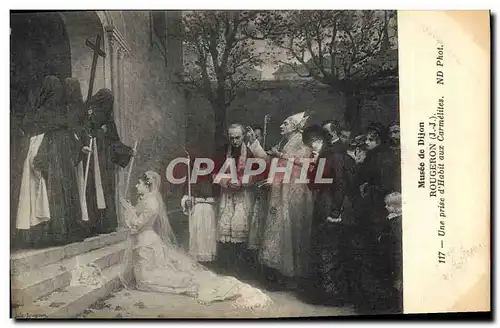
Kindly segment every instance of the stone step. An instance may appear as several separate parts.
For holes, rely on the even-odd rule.
[[[113,265],[118,264],[122,261],[127,243],[126,241],[108,246],[83,254],[61,260],[60,261],[37,269],[24,272],[17,275],[13,275],[11,280],[12,300],[14,304],[22,305],[33,301],[40,297],[47,295],[58,289],[62,289],[70,285],[72,277],[72,270],[78,266],[93,263],[102,270]]]
[[[110,245],[118,243],[126,239],[127,234],[127,230],[119,230],[119,231],[105,235],[88,238],[81,242],[71,244],[64,246],[33,250],[21,250],[11,253],[11,273],[15,274],[21,272],[29,271],[44,266],[55,263],[65,258],[68,258]]]
[[[58,290],[31,303],[13,309],[15,319],[50,318],[74,318],[81,313],[98,300],[107,296],[117,289],[120,285],[120,280],[119,276],[123,269],[123,265],[117,264],[102,270],[102,285],[98,287],[86,286],[70,286],[62,290]]]

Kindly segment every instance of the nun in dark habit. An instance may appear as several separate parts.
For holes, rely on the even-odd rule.
[[[121,142],[117,130],[113,117],[113,109],[114,97],[110,89],[101,89],[89,100],[89,110],[86,114],[84,125],[84,131],[81,135],[82,145],[86,152],[80,156],[77,171],[80,185],[84,185],[85,168],[89,152],[90,158],[85,196],[81,203],[86,207],[88,215],[88,226],[89,236],[110,233],[116,230],[118,223],[115,202],[115,190],[116,186],[115,177],[119,166],[124,168],[129,164],[131,157],[136,155],[135,150]],[[89,147],[91,138],[93,144]]]
[[[81,212],[76,181],[75,163],[81,149],[79,144],[70,132],[67,108],[64,104],[64,89],[58,78],[49,75],[43,82],[34,113],[28,120],[26,130],[30,137],[30,147],[26,158],[21,185],[21,190],[17,216],[18,240],[22,247],[42,247],[63,245],[80,240],[78,236],[74,238],[76,220],[81,216]]]

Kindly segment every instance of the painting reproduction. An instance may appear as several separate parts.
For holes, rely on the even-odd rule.
[[[12,317],[17,319],[50,318],[267,318],[354,316],[403,313],[402,206],[398,55],[398,12],[387,10],[192,11],[157,10],[151,11],[10,11],[10,264]]]

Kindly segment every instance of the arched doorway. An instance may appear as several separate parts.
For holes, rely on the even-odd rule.
[[[10,110],[11,125],[10,130],[11,135],[10,150],[11,170],[10,174],[11,190],[11,228],[15,231],[15,218],[17,213],[18,197],[27,138],[20,132],[19,123],[23,116],[31,112],[43,78],[48,75],[54,75],[62,79],[72,75],[70,45],[65,26],[60,14],[51,12],[11,12],[10,19],[11,34],[10,43],[11,48],[10,55],[10,99],[11,103]]]
[[[58,13],[44,12],[40,13],[11,13],[11,99],[12,105],[18,105],[11,108],[15,113],[20,115],[26,112],[27,107],[36,95],[41,82],[46,75],[55,75],[62,79],[71,76],[71,54],[69,41],[64,23]]]
[[[94,43],[97,35],[101,37],[100,47],[109,56],[109,51],[106,47],[107,40],[101,20],[95,11],[68,11],[59,13],[64,22],[67,33],[69,39],[71,55],[71,71],[72,77],[77,78],[80,83],[84,100],[87,98],[92,62],[93,52],[86,44],[86,39]],[[105,78],[106,58],[98,57],[93,88],[93,93],[102,88],[111,86],[106,84]]]
[[[123,58],[131,52],[119,31],[113,26],[115,19],[110,12],[100,11],[23,12],[19,11],[11,11],[11,81],[10,85],[11,95],[11,178],[11,225],[15,232],[15,219],[17,212],[18,198],[23,164],[27,147],[28,138],[20,134],[19,123],[23,116],[31,111],[43,78],[47,75],[55,75],[62,80],[67,77],[77,78],[80,82],[84,99],[87,97],[93,52],[86,44],[87,39],[94,42],[97,34],[101,36],[101,48],[106,54],[106,58],[99,57],[97,64],[93,89],[93,93],[102,88],[112,89],[115,94],[115,119],[120,125],[121,108],[124,103],[123,89]],[[125,29],[124,24],[117,23]]]

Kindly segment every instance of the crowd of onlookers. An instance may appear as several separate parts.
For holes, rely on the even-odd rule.
[[[293,291],[306,302],[334,306],[355,305],[361,313],[377,313],[402,310],[401,178],[399,125],[395,123],[387,126],[377,123],[370,124],[361,135],[352,136],[349,130],[341,127],[337,121],[328,121],[321,125],[303,126],[304,118],[303,113],[286,118],[281,128],[284,141],[266,151],[262,148],[262,129],[234,124],[228,127],[228,143],[221,153],[220,162],[230,158],[235,159],[238,173],[249,157],[265,158],[268,163],[277,158],[284,161],[301,156],[301,150],[306,149],[311,162],[308,168],[309,184],[295,185],[293,181],[287,184],[277,180],[269,182],[266,171],[253,184],[247,185],[239,180],[218,182],[219,189],[214,192],[212,178],[206,176],[191,187],[192,201],[182,203],[193,210],[190,220],[190,254],[210,267],[210,262],[215,261],[215,269],[220,273],[260,280],[268,289]],[[328,183],[316,183],[317,169],[323,170],[322,177],[333,179]],[[296,164],[298,173],[301,166]]]
[[[211,177],[206,176],[191,187],[192,201],[182,201],[192,212],[190,223],[190,254],[220,273],[260,280],[267,289],[290,290],[307,302],[332,306],[355,305],[361,313],[398,312],[402,310],[401,173],[399,124],[395,123],[385,126],[376,122],[367,126],[363,134],[354,136],[336,121],[326,121],[321,125],[303,126],[304,117],[301,113],[287,118],[281,126],[282,142],[266,151],[262,148],[262,128],[233,124],[228,127],[228,143],[221,152],[219,163],[231,158],[235,160],[238,173],[249,157],[265,158],[268,164],[275,158],[285,161],[302,156],[301,151],[306,148],[311,160],[308,170],[309,184],[296,185],[276,180],[269,182],[267,170],[251,184],[223,180],[215,184]],[[316,179],[319,168],[322,177],[332,179],[327,183],[319,183]],[[297,172],[301,170],[301,165],[296,165]]]
[[[396,122],[387,126],[377,123],[370,124],[366,129],[364,134],[351,138],[350,131],[342,127],[335,121],[327,121],[321,126],[312,126],[305,129],[302,135],[304,143],[312,148],[314,156],[326,159],[325,172],[334,179],[332,184],[314,184],[310,186],[314,193],[314,209],[311,244],[311,273],[304,294],[314,302],[325,304],[353,304],[363,313],[391,311],[402,311],[402,277],[401,168],[401,159],[399,126]],[[310,174],[314,175],[314,167]]]

